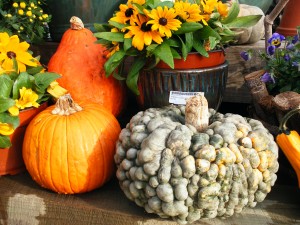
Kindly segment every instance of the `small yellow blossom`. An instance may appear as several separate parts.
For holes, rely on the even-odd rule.
[[[9,113],[13,116],[18,116],[19,114],[19,108],[17,106],[13,106],[8,109]]]
[[[41,16],[39,16],[39,20],[43,20],[43,17]]]
[[[14,100],[16,101],[16,105],[19,109],[23,109],[31,107],[35,107],[38,108],[39,106],[40,105],[36,102],[38,99],[38,95],[31,89],[27,89],[26,87],[22,87],[20,90],[20,98],[18,100]]]
[[[31,7],[35,7],[35,4],[33,3],[30,4]]]
[[[27,11],[26,14],[27,16],[31,17],[32,15],[32,11]]]
[[[0,134],[3,135],[7,136],[12,134],[14,131],[14,129],[12,125],[7,123],[4,123],[0,122]]]
[[[20,7],[24,9],[25,7],[26,9],[26,3],[25,2],[21,2],[20,5]]]
[[[53,83],[52,81],[47,89],[47,92],[53,96],[53,97],[58,99],[60,97],[63,95],[65,95],[68,91],[59,85],[57,81],[53,81]]]
[[[18,8],[19,4],[18,6],[18,3],[14,2],[13,5],[14,8]]]
[[[44,14],[41,16],[45,19],[48,18],[48,14]]]
[[[24,15],[24,11],[21,9],[19,9],[18,12],[19,15]]]
[[[33,22],[33,19],[31,18],[28,20],[31,22]]]
[[[20,30],[24,30],[24,27],[20,26]]]
[[[13,16],[11,14],[7,14],[6,17],[11,18]]]

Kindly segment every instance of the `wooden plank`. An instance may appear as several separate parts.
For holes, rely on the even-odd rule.
[[[65,224],[80,225],[96,224],[103,225],[176,225],[176,222],[166,219],[162,219],[155,215],[146,213],[144,209],[136,205],[127,199],[119,187],[117,180],[113,179],[101,188],[88,193],[75,195],[60,195],[44,189],[38,186],[26,172],[15,176],[6,176],[0,177],[0,224],[6,224],[10,225],[19,224],[42,225],[47,224],[54,225],[61,225]],[[288,186],[275,185],[271,192],[263,202],[258,204],[255,208],[247,208],[241,213],[226,219],[221,219],[199,220],[192,225],[235,225],[239,224],[246,225],[300,225],[300,191],[296,187]]]

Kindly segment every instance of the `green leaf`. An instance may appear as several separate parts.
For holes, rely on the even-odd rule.
[[[209,37],[210,49],[215,49],[216,45],[220,42],[218,41],[217,41],[215,37]]]
[[[18,64],[15,58],[12,58],[13,63],[13,67],[14,71],[18,71]]]
[[[19,91],[22,87],[31,88],[33,87],[33,85],[31,81],[31,75],[25,72],[21,72],[18,77],[14,83],[13,88],[13,99],[18,99],[19,97]]]
[[[106,74],[107,77],[111,75],[114,70],[118,67],[124,58],[125,56],[125,51],[121,50],[116,52],[105,62],[104,67]]]
[[[176,31],[175,30],[174,34],[178,35],[186,33],[195,32],[196,30],[200,30],[203,26],[199,23],[193,22],[184,22],[186,23],[182,23],[180,28]]]
[[[94,27],[96,32],[103,32],[110,31],[110,26],[108,24],[104,24],[94,23]]]
[[[174,62],[172,53],[169,45],[164,42],[156,48],[154,52],[155,56],[162,60],[163,61],[172,68],[174,68]]]
[[[185,36],[185,43],[187,50],[187,52],[191,52],[193,44],[193,33],[186,33]]]
[[[129,50],[132,46],[132,39],[130,38],[125,38],[124,41],[124,51],[125,51]]]
[[[36,74],[42,71],[44,68],[43,66],[36,66],[38,67],[33,67],[26,70],[26,72],[32,75]]]
[[[140,71],[144,66],[146,62],[145,58],[143,57],[138,57],[140,58],[136,58],[132,65],[127,77],[126,82],[127,85],[130,90],[137,95],[139,95],[139,92],[137,84],[138,78]]]
[[[197,38],[195,39],[202,40],[206,40],[210,38],[208,37],[214,37],[219,40],[221,40],[221,37],[215,30],[208,26],[204,26],[199,32],[195,32],[196,38],[194,35],[194,39]]]
[[[95,37],[111,41],[122,42],[124,42],[124,34],[120,32],[97,32],[99,33],[94,33],[94,35]]]
[[[126,79],[126,78],[122,76],[118,73],[114,72],[113,75],[114,78],[121,81]]]
[[[199,39],[194,38],[193,47],[197,52],[206,57],[207,57],[209,56],[207,52],[203,46],[202,42],[200,41],[199,40]]]
[[[126,24],[122,24],[111,20],[109,20],[109,24],[119,29],[120,30],[121,30],[127,26]]]
[[[231,6],[227,16],[226,18],[222,20],[223,25],[224,24],[227,24],[231,22],[238,17],[238,16],[240,9],[239,4],[237,2],[233,2],[232,6]]]
[[[7,112],[2,112],[4,113],[0,113],[0,122],[4,123],[4,122],[9,124],[13,124],[12,125],[14,128],[15,129],[19,126],[20,122],[20,120],[19,116],[12,116]]]
[[[12,90],[13,84],[13,82],[8,75],[0,75],[0,96],[8,98],[9,97]]]
[[[171,47],[180,47],[180,42],[176,39],[167,39],[163,41],[165,42]]]
[[[239,17],[229,23],[226,24],[227,27],[232,28],[245,28],[253,26],[261,19],[262,15],[251,15],[247,16]]]
[[[188,50],[187,47],[183,41],[180,37],[180,36],[177,37],[180,39],[181,43],[181,51],[182,57],[185,61],[186,59],[188,54]]]
[[[167,6],[168,8],[172,8],[174,5],[174,3],[170,1],[163,1],[165,2],[161,2],[157,5],[162,7]]]
[[[61,77],[59,74],[48,72],[44,72],[46,73],[39,73],[35,75],[34,74],[35,82],[35,91],[39,93],[45,93],[46,91],[46,90],[50,84],[52,82],[57,79]]]
[[[9,98],[0,97],[0,113],[7,111],[9,108],[15,105],[15,101],[13,99]],[[1,121],[1,117],[0,119]]]
[[[8,148],[12,146],[10,139],[10,138],[11,137],[7,136],[0,135],[0,148],[4,149],[4,148]],[[1,149],[0,150],[1,152]]]
[[[181,59],[181,55],[178,53],[176,49],[172,48],[171,47],[171,51],[174,59]]]

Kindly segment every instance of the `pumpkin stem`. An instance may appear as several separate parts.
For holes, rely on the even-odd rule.
[[[285,133],[288,129],[286,125],[287,121],[294,115],[300,111],[300,105],[296,108],[291,110],[283,116],[283,117],[280,122],[279,127],[279,131]]]
[[[75,16],[72,16],[70,20],[71,28],[71,29],[75,30],[79,30],[84,29],[84,25],[81,19]]]
[[[60,96],[55,105],[55,107],[52,111],[52,114],[63,115],[70,115],[80,111],[82,111],[82,107],[81,107],[76,103],[75,103],[70,94],[66,94],[62,96]]]
[[[188,124],[193,126],[198,130],[196,131],[200,132],[204,130],[208,127],[209,120],[208,105],[207,99],[202,95],[199,94],[192,97],[191,97],[186,100],[185,117],[185,124],[188,125]]]

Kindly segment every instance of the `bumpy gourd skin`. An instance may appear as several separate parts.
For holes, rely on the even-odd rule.
[[[264,127],[261,122],[253,119],[247,119],[235,114],[219,114],[210,109],[210,125],[204,132],[200,133],[193,127],[184,125],[184,107],[169,106],[164,108],[156,109],[152,108],[137,113],[120,133],[115,156],[115,161],[118,168],[116,174],[122,189],[127,197],[138,205],[145,208],[148,213],[154,213],[163,218],[172,218],[181,224],[190,223],[202,218],[227,217],[232,215],[236,212],[241,212],[245,206],[255,207],[256,203],[263,201],[276,181],[276,175],[279,165],[277,160],[278,156],[278,148],[273,137]]]

